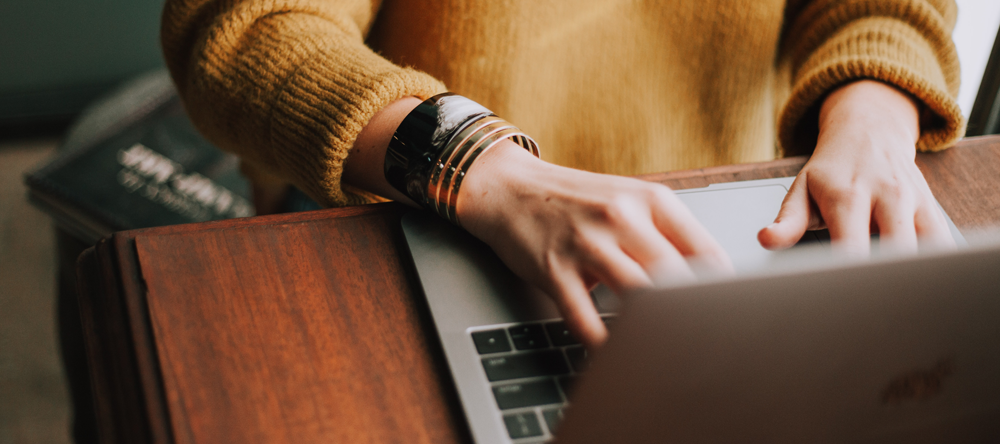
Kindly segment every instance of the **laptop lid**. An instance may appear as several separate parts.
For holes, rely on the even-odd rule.
[[[607,346],[597,352],[589,373],[584,374],[559,435],[559,442],[907,442],[995,442],[1000,440],[1000,291],[1000,244],[996,245],[958,252],[861,263],[806,272],[773,274],[635,294],[625,305]]]

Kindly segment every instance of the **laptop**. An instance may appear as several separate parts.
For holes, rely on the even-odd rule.
[[[922,257],[862,265],[804,267],[818,255],[795,258],[762,249],[756,241],[756,231],[772,222],[794,177],[714,185],[704,188],[676,192],[730,255],[740,278],[638,295],[623,309],[617,298],[601,285],[592,293],[593,301],[612,332],[610,341],[594,358],[570,335],[549,297],[512,274],[483,242],[427,213],[416,211],[403,217],[403,229],[472,434],[477,443],[539,443],[552,441],[559,430],[560,442],[659,441],[717,441],[759,436],[767,440],[858,440],[852,438],[894,436],[892,430],[908,430],[902,422],[927,423],[926,403],[903,400],[894,412],[862,409],[870,399],[854,394],[885,378],[873,368],[896,371],[896,367],[978,380],[963,370],[969,361],[1000,375],[999,353],[965,345],[962,336],[943,326],[981,327],[966,335],[999,333],[964,321],[969,310],[1000,326],[1000,308],[985,293],[1000,293],[1000,283],[971,280],[968,272],[954,271],[966,283],[981,285],[961,295],[963,304],[953,309],[949,324],[926,325],[926,313],[897,292],[879,293],[898,282],[879,278],[880,267],[897,267],[900,283],[923,283],[924,300],[940,301],[932,281],[941,273],[924,273],[910,279],[902,262],[931,260],[959,268],[970,260],[967,252],[935,259]],[[919,355],[915,334],[939,338],[936,343],[955,346],[952,354]],[[906,308],[899,317],[850,316],[871,309],[866,302],[890,311],[898,305]],[[701,295],[690,316],[679,322],[666,315],[690,302],[693,294]],[[960,396],[936,412],[946,415],[956,405],[977,409]],[[999,392],[983,394],[987,407],[998,408]],[[809,232],[804,242],[823,245],[829,238]],[[846,300],[834,297],[846,284],[857,285]],[[740,318],[743,305],[756,309],[756,317]],[[907,343],[913,351],[907,355],[891,347]],[[800,316],[768,316],[771,308]],[[964,241],[949,219],[950,230],[960,243]],[[1000,252],[991,252],[994,265],[1000,265]],[[768,363],[781,367],[782,372],[769,373]],[[770,320],[765,330],[754,320]],[[743,341],[720,342],[719,336]],[[793,381],[799,385],[781,386],[781,381]],[[796,272],[780,264],[795,263]],[[989,305],[972,310],[974,302]]]

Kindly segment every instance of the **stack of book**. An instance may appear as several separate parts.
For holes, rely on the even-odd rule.
[[[249,184],[239,171],[239,161],[235,156],[221,151],[202,137],[190,122],[166,73],[156,72],[131,83],[94,106],[84,114],[70,133],[55,159],[26,176],[30,201],[53,216],[60,227],[85,242],[92,243],[116,231],[139,228],[252,216],[254,212]]]

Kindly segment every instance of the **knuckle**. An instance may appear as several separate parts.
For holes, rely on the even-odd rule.
[[[660,186],[653,184],[649,184],[641,188],[638,193],[644,201],[649,202],[655,202],[660,200],[664,198],[664,191],[668,191],[667,187]]]
[[[878,191],[883,199],[889,199],[895,201],[900,201],[908,197],[908,189],[897,181],[889,181],[879,185]]]
[[[860,192],[854,187],[849,184],[842,184],[838,183],[829,185],[823,192],[823,196],[834,203],[838,204],[847,203],[855,200],[860,197]]]
[[[618,193],[609,198],[598,210],[598,215],[601,220],[613,226],[620,227],[628,224],[631,218],[630,215],[633,211],[634,204],[631,197],[624,194]]]
[[[665,186],[656,186],[651,188],[649,198],[655,205],[668,205],[677,201],[678,199],[675,193],[669,188]]]
[[[945,217],[944,213],[939,209],[935,203],[931,202],[924,202],[922,205],[918,206],[917,212],[920,213],[922,212],[930,223],[935,226],[947,228],[948,224]]]

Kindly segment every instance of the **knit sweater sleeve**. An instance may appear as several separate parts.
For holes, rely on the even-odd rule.
[[[255,167],[291,182],[324,205],[335,206],[366,201],[363,195],[345,190],[341,184],[343,164],[358,134],[372,116],[390,102],[407,95],[425,98],[444,90],[444,85],[425,73],[392,64],[364,45],[364,39],[379,5],[371,0],[167,0],[162,21],[161,40],[167,64],[186,107],[197,127],[216,145],[236,153]]]
[[[918,150],[933,151],[948,147],[964,135],[965,123],[956,100],[960,79],[959,62],[951,35],[957,17],[957,8],[953,0],[815,0],[810,2],[790,1],[786,11],[786,23],[779,63],[785,64],[791,75],[791,93],[779,115],[778,128],[780,142],[786,154],[808,152],[815,144],[818,131],[818,108],[827,93],[847,82],[863,78],[879,80],[895,86],[908,93],[921,103],[921,133],[917,146]]]

